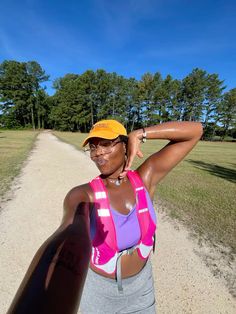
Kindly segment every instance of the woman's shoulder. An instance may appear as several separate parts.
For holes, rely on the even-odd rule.
[[[142,181],[146,191],[148,192],[151,199],[153,199],[154,195],[154,190],[151,185],[150,182],[150,178],[152,174],[152,172],[150,167],[146,167],[142,165],[135,170],[140,177]]]
[[[91,194],[89,184],[84,184],[72,188],[67,194],[64,200],[64,211],[62,221],[62,225],[66,226],[74,221],[75,217],[88,217],[88,213],[89,213],[92,207]]]
[[[89,203],[93,202],[93,194],[90,186],[89,183],[86,183],[81,185],[73,187],[67,194],[64,200],[64,207],[67,208],[74,208],[78,206],[78,204],[82,203],[83,202]]]

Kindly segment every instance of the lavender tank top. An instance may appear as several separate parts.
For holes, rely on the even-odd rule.
[[[111,207],[111,212],[115,227],[116,233],[117,243],[119,251],[121,251],[134,246],[139,242],[141,236],[141,232],[136,211],[136,204],[131,211],[126,215],[120,213]],[[152,219],[156,225],[157,220],[154,208],[148,192],[147,192],[145,188],[148,208]],[[93,239],[95,235],[96,231],[96,218],[94,213],[90,218],[90,229],[91,239]]]

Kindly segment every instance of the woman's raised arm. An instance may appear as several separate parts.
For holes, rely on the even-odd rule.
[[[139,129],[130,133],[128,137],[128,157],[125,170],[129,170],[136,155],[142,158],[142,153],[140,150],[140,141],[146,138],[147,140],[152,139],[162,139],[170,141],[164,148],[148,157],[138,169],[139,172],[143,180],[151,195],[153,195],[156,184],[174,167],[187,155],[200,139],[203,132],[201,123],[197,122],[168,122],[157,125],[148,127],[144,129]]]

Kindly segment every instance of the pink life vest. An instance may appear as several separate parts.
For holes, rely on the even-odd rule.
[[[124,254],[129,254],[130,249],[119,252],[117,245],[115,226],[113,221],[106,189],[102,180],[99,175],[89,183],[94,192],[94,205],[96,213],[96,233],[92,242],[92,253],[90,263],[95,267],[109,274],[114,274],[116,271],[117,259]],[[136,210],[141,233],[140,239],[137,245],[132,248],[132,251],[137,248],[138,255],[143,259],[147,259],[153,248],[156,225],[152,219],[147,206],[146,194],[144,186],[140,177],[136,171],[128,171],[127,175],[135,191],[136,197]]]

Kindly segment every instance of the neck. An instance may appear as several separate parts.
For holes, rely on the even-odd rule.
[[[110,183],[115,184],[113,185],[119,186],[124,182],[126,182],[126,178],[118,178],[120,177],[115,178],[111,177],[107,177],[106,180],[107,181]]]
[[[107,184],[116,185],[114,186],[119,186],[123,183],[127,181],[127,178],[126,177],[122,178],[119,178],[119,174],[122,172],[124,167],[121,168],[114,172],[108,175],[101,174],[100,176]]]

